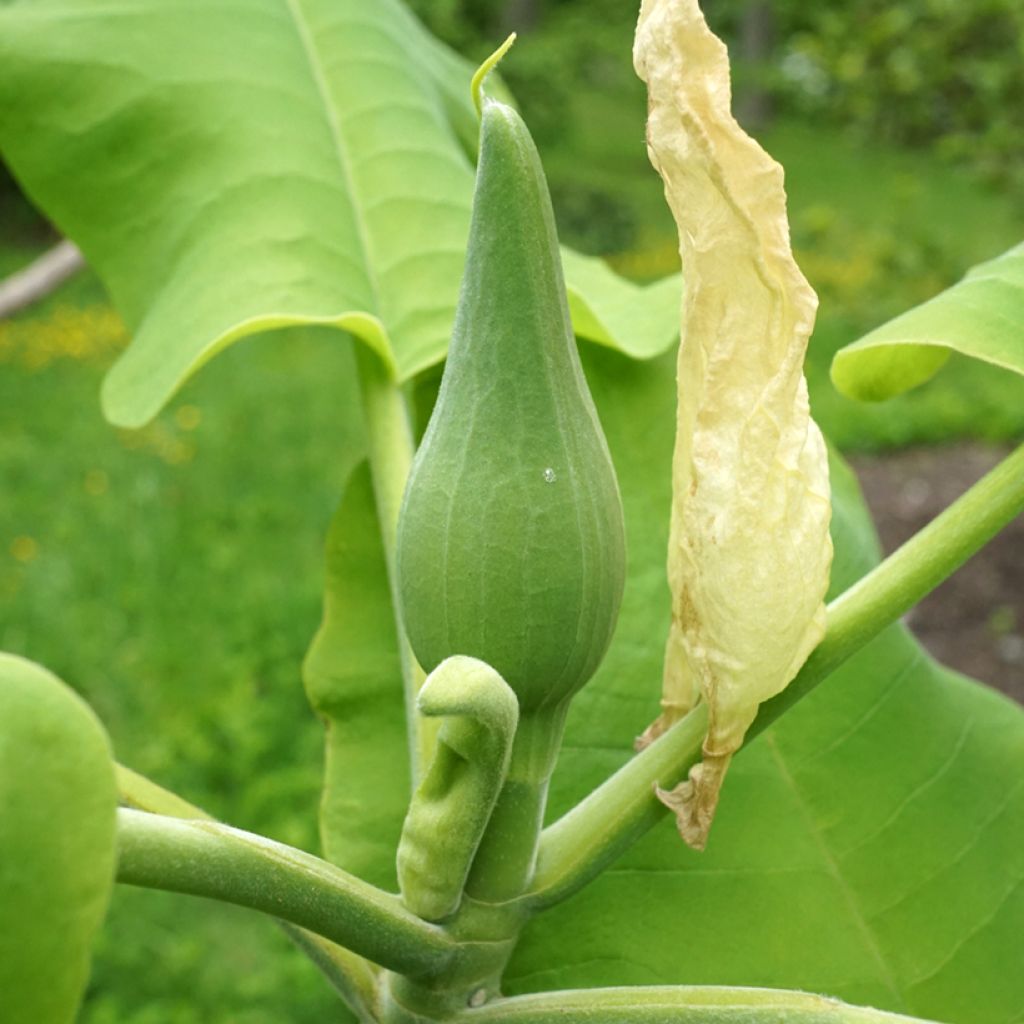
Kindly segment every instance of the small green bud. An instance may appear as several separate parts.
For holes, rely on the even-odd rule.
[[[426,680],[417,699],[420,714],[443,718],[432,763],[413,797],[404,825],[397,858],[398,876],[403,898],[409,909],[428,920],[441,920],[457,910],[471,864],[504,782],[518,719],[517,698],[495,670],[474,658],[456,656],[441,663]]]

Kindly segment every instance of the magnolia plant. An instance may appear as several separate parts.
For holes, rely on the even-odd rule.
[[[672,280],[641,289],[558,245],[544,174],[527,128],[490,72],[508,44],[474,75],[393,0],[269,0],[249,7],[213,0],[194,10],[175,0],[128,0],[111,9],[83,0],[32,0],[0,8],[0,146],[19,179],[97,268],[135,335],[103,390],[107,417],[124,427],[144,424],[199,365],[236,339],[270,328],[326,325],[351,349],[363,438],[341,454],[351,472],[327,542],[325,614],[303,668],[308,695],[327,728],[320,857],[229,826],[116,762],[97,718],[51,673],[17,656],[0,655],[0,1006],[5,1024],[60,1024],[76,1016],[94,938],[114,881],[235,903],[272,916],[335,987],[352,1017],[365,1022],[885,1022],[921,1015],[961,1024],[1019,1022],[1024,976],[1013,969],[1022,930],[1024,716],[1015,705],[933,664],[895,621],[1024,507],[1024,450],[1019,450],[880,565],[856,486],[811,419],[802,367],[817,301],[791,255],[781,170],[731,118],[728,57],[692,0],[642,0],[633,59],[649,90],[647,148],[678,226],[685,287]],[[839,354],[834,380],[851,395],[883,398],[927,379],[953,349],[1024,372],[1024,250],[1015,250]],[[418,450],[414,384],[448,353],[444,377]]]

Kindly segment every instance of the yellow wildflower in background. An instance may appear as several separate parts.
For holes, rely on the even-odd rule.
[[[191,431],[197,429],[202,421],[202,411],[196,406],[186,404],[177,409],[173,416],[179,429],[186,431]]]
[[[22,535],[15,538],[10,545],[10,554],[17,561],[23,564],[26,564],[32,561],[38,556],[39,546],[35,539],[26,535]]]
[[[122,430],[118,432],[122,443],[128,450],[151,452],[170,465],[180,465],[190,462],[195,456],[197,449],[195,442],[178,436],[172,424],[164,419],[160,418],[137,430]],[[178,415],[173,418],[180,429],[193,429],[190,427],[182,427]],[[186,422],[191,422],[195,417],[186,416]]]
[[[125,346],[128,337],[123,322],[110,305],[98,304],[82,307],[61,303],[46,315],[0,322],[0,363],[14,364],[31,371],[40,371],[60,360],[85,361],[107,361]]]
[[[106,493],[109,489],[109,476],[104,470],[94,469],[86,473],[83,483],[83,488],[87,494],[93,497],[98,497]]]

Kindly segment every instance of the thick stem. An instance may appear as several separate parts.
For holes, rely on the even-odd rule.
[[[399,512],[415,449],[412,427],[406,399],[379,358],[357,341],[355,348],[368,440],[368,453],[399,642],[403,677],[412,781],[415,787],[432,754],[438,722],[419,716],[416,707],[416,698],[425,677],[409,645],[401,618],[396,568],[396,541]]]
[[[523,712],[519,720],[506,779],[475,857],[465,890],[474,899],[484,903],[500,904],[521,897],[533,873],[546,804],[548,788],[562,739],[567,705]]]
[[[380,1005],[383,1010],[381,1018],[387,1024],[423,1024],[427,1021],[448,1021],[468,1006],[499,997],[501,979],[527,917],[520,902],[482,904],[465,895],[458,912],[446,925],[446,930],[459,945],[459,953],[450,965],[436,975],[410,978],[394,974],[384,976]]]
[[[840,665],[952,573],[1024,509],[1024,445],[1015,451],[904,545],[828,606],[826,635],[785,691],[764,704],[747,734],[748,742],[829,676]],[[700,705],[543,833],[529,900],[537,910],[561,901],[591,881],[669,811],[653,793],[655,783],[667,789],[679,782],[700,758],[707,717],[706,707]]]
[[[278,924],[291,941],[315,964],[363,1024],[373,1024],[379,971],[364,958],[319,935],[283,920],[277,920]],[[120,802],[123,806],[175,818],[211,821],[215,820],[205,811],[121,764],[115,764]]]
[[[925,1024],[917,1019],[872,1009],[850,1006],[833,999],[804,992],[748,988],[664,986],[597,989],[546,993],[498,1000],[478,1010],[468,1010],[454,1019],[465,1024],[547,1024],[556,1020],[565,1024],[748,1024],[752,1021],[783,1021],[787,1024]]]
[[[253,834],[208,821],[184,820],[122,808],[118,813],[119,860],[117,878],[122,883],[217,899],[266,913],[331,940],[383,966],[412,976],[443,969],[456,953],[456,945],[444,932],[409,913],[398,899],[313,856]]]

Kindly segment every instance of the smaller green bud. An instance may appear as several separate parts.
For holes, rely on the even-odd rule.
[[[411,911],[428,920],[439,921],[457,910],[472,861],[505,779],[518,719],[517,699],[508,686],[490,666],[469,657],[452,657],[438,666],[425,682],[418,697],[418,710],[424,715],[443,718],[432,763],[414,795],[404,823],[397,859],[398,876],[404,901]]]

